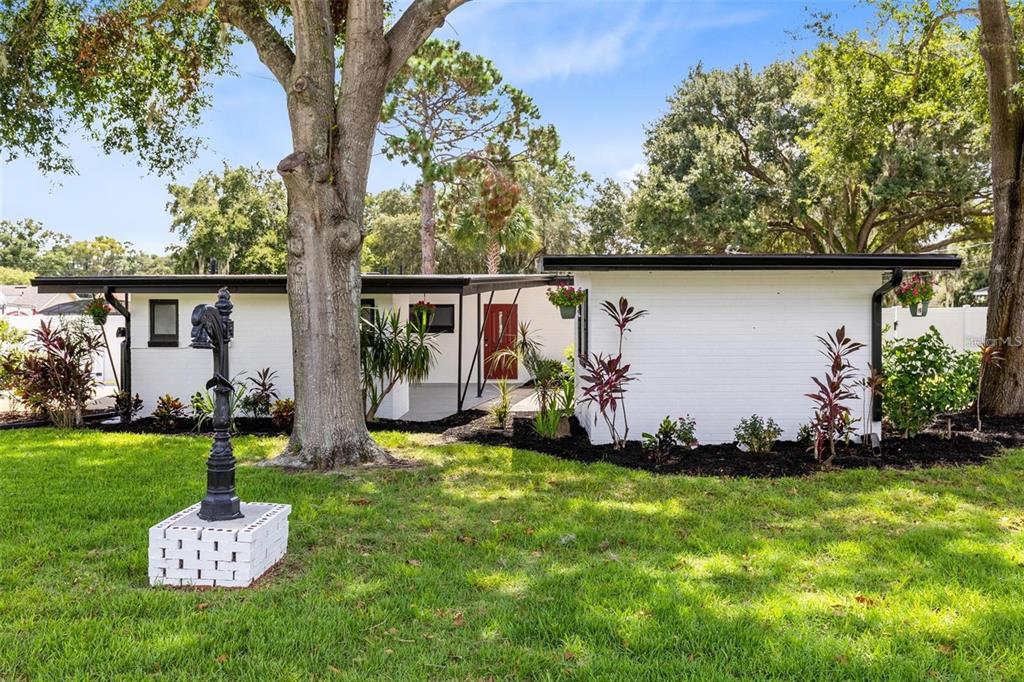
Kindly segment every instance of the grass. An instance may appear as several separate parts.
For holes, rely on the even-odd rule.
[[[503,448],[422,445],[413,435],[376,434],[385,444],[430,464],[414,471],[378,470],[346,475],[291,474],[244,466],[237,477],[243,499],[292,503],[290,553],[271,579],[255,589],[199,591],[147,587],[147,527],[200,498],[206,445],[204,439],[36,430],[0,433],[0,679],[171,676],[175,678],[307,679],[666,678],[1021,679],[1024,675],[1024,451],[1010,452],[980,467],[907,471],[846,471],[798,479],[748,480],[654,476],[601,464],[588,466]],[[235,442],[241,459],[258,460],[281,447],[275,439],[240,438]]]

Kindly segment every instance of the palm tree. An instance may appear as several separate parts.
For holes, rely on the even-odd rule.
[[[462,213],[452,232],[452,241],[462,247],[478,253],[484,252],[488,274],[497,274],[499,271],[501,252],[518,253],[535,251],[539,245],[539,235],[535,229],[531,212],[525,205],[520,204],[521,188],[510,176],[491,166],[486,170],[477,199],[469,210]]]

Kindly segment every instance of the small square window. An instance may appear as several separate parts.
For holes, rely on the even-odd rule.
[[[454,333],[455,329],[455,304],[437,304],[428,326],[427,332],[434,333]],[[410,320],[412,317],[412,306],[410,306]]]
[[[150,328],[149,347],[178,347],[179,339],[178,300],[167,300],[151,299],[150,304]]]

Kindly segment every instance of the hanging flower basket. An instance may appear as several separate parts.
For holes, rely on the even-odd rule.
[[[586,296],[586,291],[570,286],[561,286],[553,289],[548,289],[547,296],[550,302],[559,308],[562,319],[571,319],[575,316],[577,308],[584,303]]]
[[[929,301],[934,297],[934,286],[930,273],[921,274],[915,273],[910,279],[903,282],[895,290],[896,297],[903,306],[908,306],[912,317],[922,317],[927,314]]]
[[[102,299],[97,298],[93,298],[85,308],[85,314],[89,315],[92,319],[94,324],[98,326],[104,326],[112,309],[109,305],[105,303]]]
[[[420,300],[411,305],[411,315],[414,320],[423,320],[428,326],[430,323],[434,315],[436,309],[436,305],[423,300]]]

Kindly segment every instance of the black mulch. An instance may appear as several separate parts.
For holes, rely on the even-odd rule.
[[[517,416],[509,430],[494,429],[485,419],[445,432],[444,439],[450,442],[465,441],[537,451],[564,459],[589,463],[602,461],[625,467],[665,474],[742,477],[764,477],[801,476],[824,470],[804,443],[782,441],[768,454],[745,453],[732,444],[702,445],[694,449],[677,448],[666,460],[654,461],[638,442],[629,442],[621,451],[606,445],[591,445],[583,428],[574,417],[571,421],[571,436],[555,440],[541,438],[534,431],[529,417]],[[831,463],[831,469],[882,468],[902,469],[932,466],[957,466],[982,463],[1005,446],[1024,446],[1024,416],[986,419],[982,433],[976,433],[973,415],[965,414],[942,419],[931,430],[911,438],[890,434],[885,436],[878,454],[859,446],[842,446]],[[951,423],[951,437],[947,437]]]
[[[459,414],[455,414],[440,420],[427,422],[380,419],[374,422],[368,422],[367,426],[370,431],[399,431],[413,433],[442,433],[454,427],[461,426],[479,419],[487,413],[479,410],[470,410]],[[110,432],[145,433],[197,435],[194,421],[190,419],[177,420],[171,429],[162,428],[152,417],[144,417],[133,420],[130,424],[112,423],[99,423],[87,424],[88,427]],[[235,435],[278,435],[290,433],[290,429],[279,427],[269,418],[260,418],[238,417],[235,421]],[[202,435],[210,435],[210,426],[208,421],[203,428]]]

